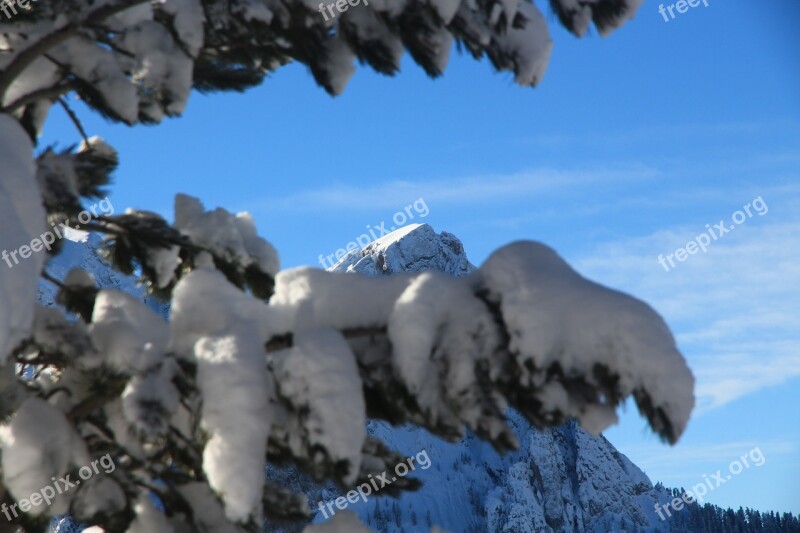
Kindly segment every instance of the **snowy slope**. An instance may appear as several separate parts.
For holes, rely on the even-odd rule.
[[[414,473],[425,483],[419,492],[403,494],[400,499],[372,497],[365,503],[351,504],[347,510],[354,510],[375,530],[386,533],[428,531],[433,524],[452,532],[485,531],[495,532],[588,531],[631,531],[634,525],[641,531],[667,530],[654,513],[655,501],[668,501],[668,494],[656,490],[645,474],[601,436],[593,437],[574,423],[542,431],[534,429],[520,415],[510,412],[511,424],[520,441],[520,450],[501,457],[489,446],[470,434],[459,443],[448,443],[421,429],[410,427],[396,428],[375,420],[368,424],[368,432],[408,456],[427,451],[431,461],[431,467]],[[353,271],[374,275],[436,270],[463,276],[473,270],[460,241],[450,233],[437,234],[428,224],[416,224],[394,232],[343,258],[332,270]],[[319,497],[327,501],[339,495],[336,491],[309,492],[311,508],[316,510]],[[319,512],[314,522],[325,521]]]
[[[116,289],[141,297],[149,307],[166,317],[168,306],[146,294],[145,289],[139,286],[135,277],[127,276],[110,268],[107,263],[98,252],[102,247],[103,238],[96,234],[89,234],[78,231],[70,231],[67,238],[62,240],[63,247],[59,254],[46,265],[46,271],[54,277],[63,281],[72,268],[80,268],[92,274],[98,287]],[[37,302],[48,307],[54,305],[57,288],[49,282],[41,281],[37,288]]]

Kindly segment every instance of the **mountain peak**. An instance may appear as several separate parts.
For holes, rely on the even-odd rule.
[[[476,269],[468,260],[462,242],[454,235],[444,231],[438,234],[426,223],[407,225],[377,239],[360,250],[352,250],[331,268],[332,271],[356,272],[372,276],[388,275],[404,272],[419,272],[433,270],[456,276],[463,276]]]

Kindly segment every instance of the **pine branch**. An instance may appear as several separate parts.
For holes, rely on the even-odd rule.
[[[66,94],[75,88],[75,84],[70,81],[50,87],[37,90],[23,96],[6,106],[0,109],[0,113],[5,113],[10,114],[29,104],[37,101],[46,99],[55,100]]]
[[[7,91],[16,78],[30,66],[34,61],[47,52],[76,35],[84,25],[98,23],[118,13],[137,5],[149,2],[151,0],[125,0],[117,4],[104,5],[92,11],[86,18],[67,25],[45,36],[18,54],[0,75],[0,101],[4,100]]]

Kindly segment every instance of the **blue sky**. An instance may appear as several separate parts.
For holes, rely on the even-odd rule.
[[[606,436],[655,481],[690,488],[757,446],[767,462],[745,470],[706,496],[714,504],[800,512],[800,150],[800,38],[796,30],[800,6],[796,0],[711,0],[666,23],[656,3],[646,2],[635,19],[606,39],[593,34],[579,40],[564,32],[549,14],[554,49],[547,75],[536,90],[518,88],[507,74],[494,74],[488,64],[454,53],[443,78],[431,80],[406,57],[402,73],[393,80],[360,68],[341,97],[329,98],[301,65],[286,66],[248,94],[194,95],[184,116],[155,127],[115,127],[84,111],[84,125],[119,149],[123,159],[111,197],[116,208],[134,207],[160,212],[171,219],[174,194],[187,191],[212,207],[251,211],[262,234],[280,250],[284,267],[312,264],[385,219],[422,197],[431,211],[422,221],[460,236],[473,263],[480,264],[495,249],[517,239],[536,239],[553,246],[584,275],[647,300],[666,318],[698,379],[698,408],[683,439],[674,448],[659,443],[631,405]],[[657,261],[724,219],[760,196],[769,211],[748,219],[700,253],[666,272]],[[80,139],[60,110],[54,109],[42,143],[70,144]]]

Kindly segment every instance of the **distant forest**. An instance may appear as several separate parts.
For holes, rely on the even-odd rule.
[[[743,533],[758,532],[773,533],[800,532],[800,519],[791,513],[761,512],[752,509],[739,507],[736,511],[730,508],[725,509],[708,503],[701,505],[696,502],[686,506],[680,511],[676,512],[671,509],[672,516],[667,519],[670,525],[670,531],[679,532],[702,533]],[[657,483],[656,488],[665,490],[674,496],[680,498],[685,491],[684,489],[665,489],[662,484]]]

